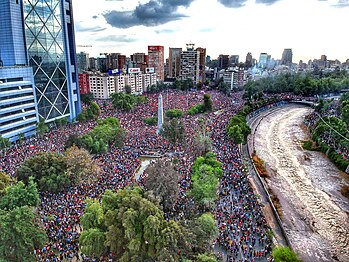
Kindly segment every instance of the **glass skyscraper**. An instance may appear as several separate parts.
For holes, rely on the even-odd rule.
[[[24,29],[22,9],[21,2],[14,0],[0,0],[0,92],[0,133],[1,137],[7,138],[11,141],[17,140],[20,135],[27,136],[35,134],[36,126],[38,119],[35,88],[32,68],[28,66],[27,55],[25,44],[25,39],[23,35]]]
[[[33,69],[34,79],[36,90],[37,104],[39,116],[43,118],[48,122],[57,118],[66,116],[72,119],[76,117],[81,109],[78,85],[75,51],[75,41],[73,23],[71,0],[23,0],[23,13],[25,37],[29,64]]]

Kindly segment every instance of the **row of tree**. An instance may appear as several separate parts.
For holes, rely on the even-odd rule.
[[[250,81],[245,85],[245,89],[247,97],[251,97],[255,94],[260,92],[273,93],[286,93],[290,92],[297,95],[310,96],[338,92],[344,88],[347,88],[349,85],[349,77],[346,75],[342,75],[337,78],[328,77],[322,78],[317,78],[309,74],[295,74],[288,73],[282,74],[276,76],[263,78],[257,81]]]
[[[122,147],[125,139],[125,129],[121,128],[120,123],[118,119],[113,117],[107,117],[106,119],[97,121],[97,124],[92,131],[81,136],[71,135],[64,146],[68,148],[75,144],[78,148],[84,148],[93,154],[99,154],[107,152],[107,146],[113,144],[118,147]]]

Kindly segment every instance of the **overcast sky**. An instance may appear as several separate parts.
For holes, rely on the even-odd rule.
[[[293,48],[294,63],[302,59],[307,62],[311,58],[319,58],[323,54],[327,55],[329,59],[337,59],[344,61],[349,57],[348,28],[349,0],[74,0],[73,4],[77,45],[92,45],[92,47],[77,47],[77,51],[84,51],[93,56],[97,56],[101,53],[108,52],[122,53],[128,56],[137,52],[147,53],[147,45],[163,45],[165,49],[165,56],[168,57],[168,47],[180,47],[185,49],[187,43],[194,43],[196,47],[204,47],[212,58],[217,58],[219,54],[240,55],[240,61],[244,61],[247,52],[251,52],[254,58],[258,59],[261,52],[266,52],[276,59],[280,59],[284,48]]]

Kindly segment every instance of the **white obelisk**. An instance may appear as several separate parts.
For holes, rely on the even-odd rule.
[[[157,134],[159,134],[161,130],[163,123],[164,114],[163,113],[163,99],[161,93],[158,98],[158,125]]]

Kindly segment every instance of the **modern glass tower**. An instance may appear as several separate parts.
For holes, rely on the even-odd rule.
[[[34,80],[36,91],[36,97],[39,116],[49,122],[62,117],[67,117],[71,120],[75,118],[81,109],[77,70],[76,66],[75,41],[72,8],[71,0],[21,0],[23,11],[24,36],[29,64],[33,69]],[[5,2],[9,0],[0,0],[1,2]]]
[[[13,0],[1,0],[0,3],[0,90],[0,133],[1,137],[7,138],[11,141],[15,141],[21,136],[29,136],[35,133],[38,117],[36,103],[36,98],[32,68],[28,66],[25,42],[23,35],[24,28],[21,2]]]

